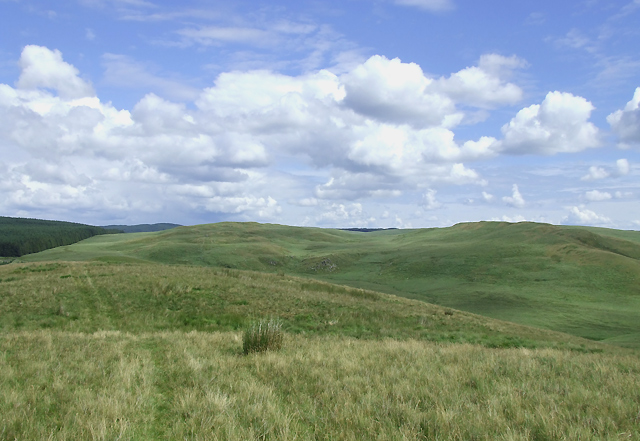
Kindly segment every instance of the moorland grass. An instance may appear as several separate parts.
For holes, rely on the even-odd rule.
[[[221,267],[293,275],[398,295],[487,316],[626,346],[640,347],[640,341],[633,337],[640,332],[640,285],[636,282],[640,269],[640,232],[529,223],[479,222],[446,228],[383,231],[368,233],[247,223],[225,223],[179,228],[159,233],[96,237],[74,245],[27,256],[24,260],[90,260],[144,262]]]
[[[3,332],[45,329],[81,332],[116,331],[133,333],[170,330],[189,331],[219,331],[242,330],[255,320],[273,318],[281,321],[283,331],[295,334],[337,335],[368,339],[392,338],[480,344],[489,347],[562,347],[580,351],[601,350],[607,346],[553,332],[486,318],[414,300],[302,278],[235,270],[192,266],[90,262],[51,262],[39,264],[13,264],[0,267],[0,328]]]
[[[514,324],[409,299],[297,277],[199,266],[96,262],[57,262],[0,265],[0,440],[33,439],[66,440],[236,440],[259,439],[286,440],[438,440],[523,440],[546,439],[587,440],[640,439],[640,356],[635,352],[563,334]],[[282,322],[282,344],[276,351],[246,351],[242,336],[251,324],[271,318]]]
[[[0,439],[101,440],[242,440],[261,439],[284,440],[440,440],[601,440],[640,439],[640,358],[634,353],[585,354],[556,349],[493,349],[467,344],[445,344],[411,340],[360,340],[346,337],[289,335],[281,350],[243,355],[240,332],[160,332],[132,334],[115,331],[86,333],[42,330],[4,333],[0,337]]]

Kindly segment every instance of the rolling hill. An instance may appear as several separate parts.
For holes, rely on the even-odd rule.
[[[108,262],[148,262],[216,267],[294,275],[393,294],[495,318],[626,346],[638,347],[640,343],[640,323],[636,320],[640,309],[640,233],[635,232],[529,223],[482,222],[456,225],[452,227],[414,230],[384,230],[369,233],[248,223],[223,223],[178,228],[162,232],[96,237],[71,246],[50,250],[26,257],[26,261],[65,260],[96,260]]]
[[[579,323],[586,328],[599,319],[620,345],[635,346],[633,316],[636,291],[630,290],[637,274],[635,233],[542,225],[481,223],[431,230],[356,232],[250,224],[220,224],[178,228],[162,232],[97,236],[78,243],[29,255],[0,269],[0,439],[242,440],[343,439],[427,440],[560,439],[577,440],[638,439],[639,351],[548,330],[500,320],[421,301],[431,296],[488,312],[523,317],[522,308],[535,306],[546,324]],[[243,355],[242,331],[259,318],[281,319],[285,339],[281,349]],[[399,296],[365,289],[365,284],[403,295]],[[619,311],[618,321],[611,319],[611,311]]]

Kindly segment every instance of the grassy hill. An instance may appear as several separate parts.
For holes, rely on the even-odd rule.
[[[276,317],[282,320],[286,331],[293,334],[338,335],[364,339],[401,338],[440,342],[474,343],[492,347],[558,347],[581,351],[602,350],[605,346],[567,335],[485,318],[469,313],[366,290],[328,284],[324,282],[273,274],[194,266],[87,262],[80,263],[66,262],[38,264],[14,264],[0,267],[0,289],[7,294],[0,298],[0,329],[5,332],[50,329],[71,332],[121,331],[135,333],[157,331],[233,331],[246,327],[252,320],[263,317]]]
[[[640,309],[640,233],[596,228],[554,226],[545,224],[482,222],[435,229],[378,231],[368,233],[247,223],[223,223],[179,228],[159,233],[96,237],[68,247],[64,247],[29,256],[28,261],[61,260],[86,260],[163,263],[219,267],[294,275],[389,293],[500,319],[632,347],[640,347],[640,324],[637,319]]]
[[[124,261],[14,263],[0,268],[0,439],[96,439],[147,440],[170,439],[215,440],[275,439],[493,440],[566,439],[571,440],[638,439],[640,363],[638,352],[550,331],[505,322],[405,298],[298,277],[207,266],[136,263],[122,251],[113,249],[101,258]],[[278,317],[284,322],[285,340],[282,350],[243,356],[240,330],[259,317]],[[154,235],[141,234],[131,243],[120,243],[112,235],[92,239],[76,246],[87,257],[97,250],[91,241],[129,250],[142,249]],[[313,231],[306,237],[326,240],[333,232]]]

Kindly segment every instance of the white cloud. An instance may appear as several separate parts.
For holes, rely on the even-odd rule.
[[[528,219],[521,215],[511,216],[503,215],[502,217],[490,219],[493,221],[499,221],[513,223],[524,222]]]
[[[183,105],[150,92],[129,109],[119,109],[95,96],[84,96],[91,87],[59,53],[40,48],[63,74],[39,80],[33,72],[46,71],[47,61],[41,66],[37,57],[26,57],[33,48],[26,50],[23,78],[15,87],[0,83],[0,147],[3,162],[1,172],[14,184],[9,190],[4,182],[0,203],[5,212],[48,206],[60,211],[79,209],[97,216],[112,209],[119,213],[147,212],[196,213],[206,221],[210,212],[241,219],[277,220],[284,216],[327,224],[365,225],[376,218],[390,225],[397,213],[406,227],[412,219],[425,221],[424,211],[442,206],[434,189],[446,185],[488,185],[486,180],[470,162],[497,156],[507,142],[486,136],[471,140],[458,140],[453,130],[465,115],[456,106],[490,105],[488,100],[464,98],[442,88],[442,81],[427,77],[418,65],[375,56],[339,76],[325,69],[298,75],[285,75],[266,70],[220,73],[211,87],[196,91],[197,98]],[[150,67],[123,56],[106,56],[107,78],[119,69],[121,80],[129,75],[134,82],[148,80],[150,88],[170,88],[171,83],[154,83]],[[509,72],[523,64],[518,58],[487,55],[477,65],[485,76],[498,79],[497,94],[506,85]],[[502,201],[519,208],[526,204],[516,184],[513,193]],[[363,201],[372,198],[392,214],[370,213]],[[415,210],[402,212],[389,208],[400,201]],[[620,160],[615,164],[620,174],[626,167]],[[483,192],[485,202],[496,199],[491,194]],[[323,209],[333,214],[322,218]]]
[[[417,128],[423,128],[441,125],[456,112],[454,102],[445,95],[429,89],[434,80],[426,77],[420,67],[414,63],[402,63],[398,58],[390,60],[382,56],[375,55],[341,78],[346,91],[345,104],[359,113],[382,122],[410,124]]]
[[[423,195],[423,202],[422,204],[425,209],[430,210],[434,210],[442,207],[442,203],[436,200],[436,195],[437,191],[433,190],[434,189],[430,189],[425,193]]]
[[[523,92],[516,84],[504,82],[504,79],[509,77],[512,70],[525,67],[527,63],[516,56],[506,57],[496,54],[485,54],[480,58],[478,66],[468,67],[445,78],[440,78],[436,84],[437,89],[456,101],[482,108],[490,108],[507,104],[515,104],[522,99]]]
[[[599,133],[597,127],[588,121],[594,106],[584,98],[570,94],[555,91],[548,93],[541,105],[533,105],[519,111],[515,117],[507,124],[502,127],[504,137],[501,147],[503,152],[515,154],[537,154],[552,155],[558,153],[565,153],[578,152],[599,146]]]
[[[597,180],[604,179],[610,177],[619,177],[624,176],[628,174],[630,170],[630,165],[628,160],[623,158],[616,161],[615,169],[608,167],[608,170],[603,167],[597,166],[590,166],[589,171],[586,175],[582,176],[581,180],[589,181],[590,180]]]
[[[400,5],[417,7],[418,8],[433,12],[437,12],[450,10],[455,7],[453,0],[395,0],[395,3]]]
[[[69,99],[94,96],[95,94],[90,84],[79,77],[79,71],[73,66],[63,61],[60,51],[33,45],[28,45],[23,49],[19,64],[22,70],[17,86],[21,89],[27,89],[32,90],[40,88],[54,89],[62,98]]]
[[[615,198],[620,199],[630,198],[633,197],[633,193],[632,192],[628,192],[616,191],[614,195],[615,195]]]
[[[619,147],[624,148],[640,145],[640,86],[635,91],[633,98],[628,102],[624,108],[608,115],[607,120],[613,131],[619,137]]]
[[[585,198],[589,201],[603,201],[608,200],[612,198],[611,194],[607,192],[601,192],[597,190],[593,190],[591,191],[587,191],[585,194]]]
[[[483,191],[482,194],[483,198],[485,201],[490,203],[491,202],[495,199],[494,195],[488,193]]]
[[[592,211],[582,207],[572,206],[574,207],[569,208],[569,213],[563,220],[563,224],[576,225],[595,225],[608,224],[612,222],[608,217],[599,215]]]
[[[363,211],[362,204],[358,203],[344,204],[332,203],[330,204],[324,204],[322,213],[319,219],[320,223],[326,223],[328,222],[335,225],[342,224],[349,226],[358,226],[367,225],[367,222],[365,221],[366,215]]]
[[[620,176],[623,176],[628,174],[630,170],[630,165],[627,159],[620,159],[616,161],[617,171]]]
[[[509,205],[518,208],[523,208],[526,203],[519,190],[517,184],[513,184],[512,191],[512,196],[508,197],[506,196],[501,199]]]
[[[604,179],[610,176],[610,173],[603,168],[601,167],[595,166],[591,166],[587,175],[585,175],[580,179],[585,180],[595,180]]]

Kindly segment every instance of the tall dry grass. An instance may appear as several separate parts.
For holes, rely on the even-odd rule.
[[[588,440],[640,439],[640,359],[637,353],[585,354],[553,349],[492,349],[469,345],[444,345],[412,340],[365,341],[347,338],[287,336],[281,351],[243,355],[240,333],[153,333],[134,335],[119,333],[76,334],[50,331],[33,331],[0,336],[0,439],[103,440],[183,439],[196,440],[298,439],[353,440],[371,439],[402,440],[444,439],[451,440],[522,440],[545,439]]]

